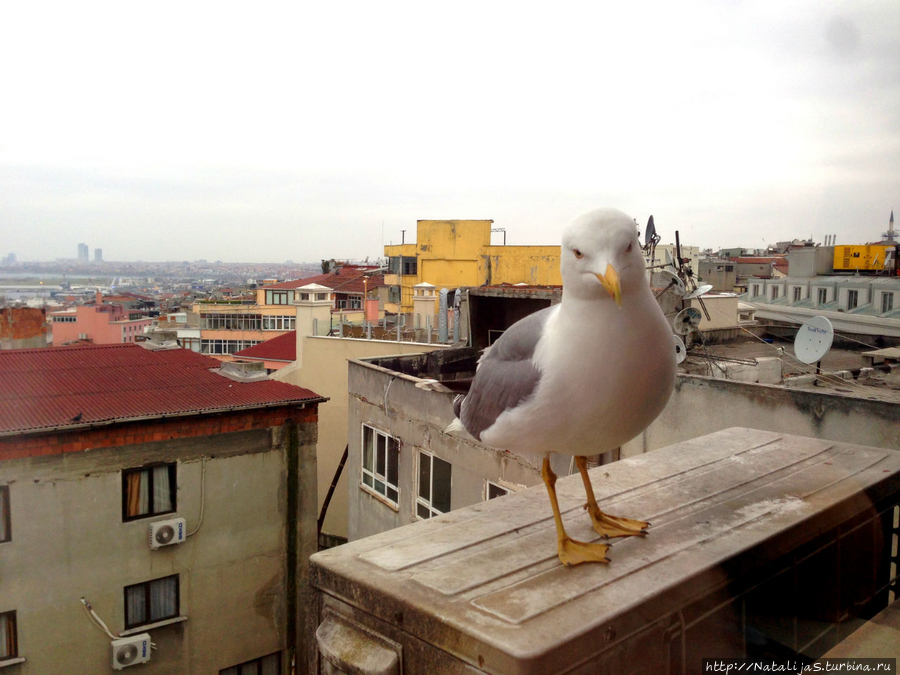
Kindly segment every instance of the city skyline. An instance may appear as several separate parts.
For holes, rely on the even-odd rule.
[[[420,219],[493,219],[511,245],[557,244],[564,223],[588,208],[611,205],[632,215],[642,227],[652,213],[665,244],[680,230],[681,241],[704,247],[761,247],[779,240],[837,235],[837,243],[874,242],[887,227],[890,210],[900,208],[900,6],[885,2],[720,3],[694,0],[674,6],[662,3],[608,7],[591,3],[566,3],[550,10],[458,4],[451,10],[412,3],[309,7],[277,3],[260,9],[197,5],[184,9],[176,23],[167,15],[104,1],[46,9],[21,3],[0,9],[0,55],[17,66],[0,74],[11,104],[0,111],[0,122],[17,132],[0,139],[0,220],[4,234],[0,252],[24,262],[68,257],[78,240],[101,244],[106,258],[123,261],[216,260],[231,262],[377,257]]]

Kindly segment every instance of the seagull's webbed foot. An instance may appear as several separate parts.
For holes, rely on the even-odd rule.
[[[608,538],[624,536],[643,536],[647,534],[645,530],[651,524],[648,522],[610,515],[603,512],[598,506],[587,471],[587,459],[583,456],[576,456],[575,461],[583,480],[587,498],[586,508],[590,515],[594,530],[599,534]]]
[[[567,536],[560,540],[558,546],[558,555],[561,562],[568,566],[572,566],[587,562],[592,562],[609,563],[610,559],[606,557],[606,553],[610,547],[608,544],[598,543],[588,543],[572,539]]]
[[[590,514],[594,530],[599,534],[608,538],[626,536],[644,536],[647,534],[646,529],[651,524],[648,522],[610,515],[603,512],[594,504],[592,509],[590,503],[585,506]]]

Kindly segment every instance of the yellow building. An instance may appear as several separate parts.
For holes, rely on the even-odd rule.
[[[507,284],[546,285],[561,285],[559,266],[560,249],[558,245],[542,246],[508,246],[491,244],[491,220],[418,220],[417,225],[417,243],[385,246],[385,254],[389,261],[389,270],[385,277],[385,283],[390,289],[391,304],[385,309],[405,314],[413,314],[413,287],[424,282],[450,291],[460,287]]]

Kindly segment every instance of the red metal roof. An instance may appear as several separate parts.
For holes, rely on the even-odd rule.
[[[236,357],[260,360],[268,360],[292,362],[296,360],[296,331],[291,331],[287,333],[265,341],[235,353]]]
[[[345,265],[329,273],[265,286],[266,289],[294,289],[311,284],[316,284],[330,288],[338,293],[353,293],[362,294],[365,289],[371,290],[377,287],[384,286],[384,278],[382,274],[372,274],[373,271],[380,268],[373,266],[349,266]],[[364,279],[368,280],[364,284]]]
[[[215,359],[183,349],[152,351],[135,344],[118,344],[0,351],[0,435],[37,432],[58,427],[76,427],[105,422],[218,412],[235,409],[247,409],[323,401],[322,397],[307,389],[276,381],[237,382],[212,372],[223,364]]]

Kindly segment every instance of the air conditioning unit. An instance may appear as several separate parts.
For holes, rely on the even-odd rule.
[[[173,519],[155,522],[150,524],[149,543],[151,549],[158,549],[165,546],[181,543],[185,541],[186,537],[186,522],[184,518]]]
[[[147,633],[143,633],[137,635],[116,639],[111,642],[112,662],[112,668],[115,670],[121,670],[127,667],[148,662],[151,657],[151,636]]]

